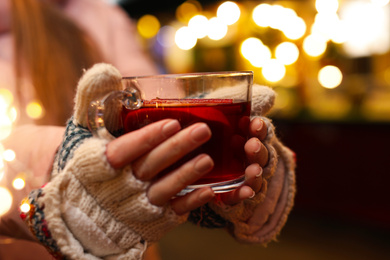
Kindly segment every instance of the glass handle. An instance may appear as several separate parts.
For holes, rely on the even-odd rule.
[[[95,137],[105,138],[108,132],[104,118],[107,111],[107,106],[110,104],[119,104],[123,105],[127,109],[134,110],[138,109],[142,106],[143,102],[140,91],[135,87],[128,87],[122,91],[115,91],[111,92],[106,95],[100,100],[92,101],[88,109],[88,125],[89,129]],[[112,115],[120,117],[120,115],[116,115]]]

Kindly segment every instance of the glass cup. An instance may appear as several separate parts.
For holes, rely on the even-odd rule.
[[[214,162],[213,170],[194,183],[190,185],[177,195],[183,195],[195,189],[209,185],[217,193],[228,192],[240,186],[244,181],[244,174],[247,164],[244,149],[244,145],[248,138],[249,119],[251,107],[251,95],[253,80],[253,71],[233,71],[231,72],[213,72],[157,75],[151,76],[127,77],[122,78],[123,91],[113,91],[102,98],[91,103],[89,111],[89,126],[94,135],[101,136],[106,130],[107,121],[115,118],[114,122],[119,122],[116,127],[109,129],[112,134],[119,135],[139,129],[148,124],[167,118],[177,119],[183,128],[197,122],[204,122],[211,128],[212,136],[210,140],[184,157],[160,174],[165,174],[199,154],[204,153],[210,155]]]

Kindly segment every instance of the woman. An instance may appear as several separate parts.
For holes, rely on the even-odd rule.
[[[15,129],[4,145],[15,151],[19,160],[33,173],[34,178],[20,194],[14,194],[14,209],[9,215],[2,218],[0,230],[2,234],[19,238],[33,240],[16,216],[17,201],[46,182],[53,183],[56,178],[49,179],[54,156],[64,134],[63,124],[70,117],[73,105],[71,101],[76,83],[82,72],[96,62],[103,61],[112,63],[119,71],[116,75],[156,74],[157,70],[144,55],[134,39],[132,26],[125,14],[115,7],[109,7],[95,0],[43,1],[33,0],[12,0],[12,37],[4,28],[0,43],[6,47],[13,38],[15,42],[14,57],[7,52],[3,53],[1,57],[7,58],[2,64],[10,74],[0,76],[17,97],[21,108],[32,99],[39,98],[46,111],[46,115],[41,122],[35,123],[22,115],[20,120],[23,124]],[[266,243],[275,238],[285,222],[292,205],[294,194],[293,162],[291,153],[278,142],[272,131],[272,125],[265,119],[256,118],[252,120],[250,130],[253,137],[247,142],[246,151],[249,159],[253,162],[247,169],[246,175],[247,180],[246,184],[234,192],[226,194],[216,201],[214,192],[207,188],[198,190],[178,200],[172,200],[171,195],[178,187],[173,188],[171,183],[183,177],[173,173],[171,181],[154,179],[155,173],[146,177],[134,171],[134,177],[148,181],[154,180],[145,192],[150,204],[156,206],[168,205],[177,216],[184,216],[191,212],[189,219],[206,226],[214,226],[227,227],[239,241],[255,243]],[[147,145],[149,149],[129,151],[127,142],[137,140],[151,140],[145,137],[160,135],[160,142],[168,146],[174,141],[180,144],[191,144],[191,137],[196,129],[201,138],[197,142],[205,142],[211,133],[206,125],[196,125],[191,128],[181,130],[176,121],[162,121],[136,132],[127,134],[106,144],[105,156],[111,168],[120,169],[127,165],[141,165],[145,162],[138,158],[146,158],[152,153],[170,153],[160,149],[157,143]],[[197,176],[207,173],[212,163],[210,158],[204,157],[203,168]],[[210,212],[210,221],[200,221],[198,212]],[[186,168],[193,169],[181,174],[191,176],[195,169],[190,164]],[[3,182],[12,179],[12,171],[10,167]],[[97,255],[102,258],[111,254],[108,248],[106,252],[98,252]],[[275,148],[281,159],[276,163],[276,156],[270,156]],[[163,126],[169,127],[169,134],[161,136]],[[87,243],[84,237],[79,237],[79,242]],[[98,31],[102,28],[106,28],[105,35]],[[65,249],[60,248],[59,253],[67,254]],[[91,244],[92,252],[99,245]],[[15,71],[10,65],[14,59]],[[62,15],[58,7],[68,15]],[[71,36],[71,42],[64,44]],[[53,126],[39,126],[38,123]],[[272,164],[267,158],[273,158]],[[118,254],[115,248],[112,254]],[[58,6],[51,6],[53,1]],[[133,153],[138,154],[134,160]],[[34,42],[38,38],[43,40]],[[74,25],[69,18],[75,21]],[[105,24],[101,26],[97,22]],[[264,140],[264,144],[258,140]]]

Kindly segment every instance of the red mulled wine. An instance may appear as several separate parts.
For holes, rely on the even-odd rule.
[[[188,154],[169,169],[167,171],[177,167],[201,153],[205,153],[211,156],[215,165],[212,171],[196,182],[194,185],[216,183],[233,180],[238,178],[244,175],[246,164],[244,149],[244,145],[248,138],[247,133],[251,104],[250,102],[243,102],[235,103],[230,99],[157,99],[149,101],[144,101],[143,105],[140,109],[134,110],[123,109],[122,116],[125,133],[126,132],[134,131],[150,123],[169,118],[177,119],[183,128],[197,122],[205,122],[210,128],[212,132],[212,136],[210,140],[195,150]]]

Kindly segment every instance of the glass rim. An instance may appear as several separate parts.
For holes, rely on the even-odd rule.
[[[175,79],[196,78],[201,78],[218,76],[221,77],[247,76],[253,76],[254,72],[252,71],[220,71],[216,72],[193,72],[189,73],[157,74],[153,75],[133,76],[126,76],[122,77],[122,80],[126,80],[147,79]]]

